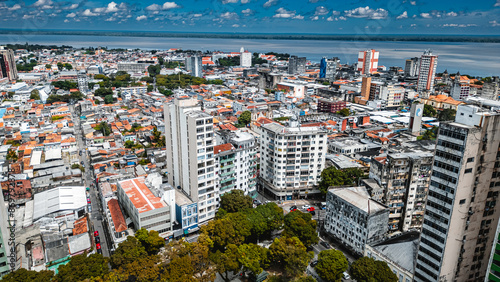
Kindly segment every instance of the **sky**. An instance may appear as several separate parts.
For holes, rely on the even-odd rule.
[[[43,30],[140,31],[188,32],[281,33],[378,35],[379,34],[457,34],[480,35],[500,35],[500,0],[482,0],[475,2],[460,0],[361,0],[357,1],[349,0],[193,0],[146,1],[130,0],[123,1],[95,0],[70,0],[66,1],[46,0],[23,1],[19,0],[0,0],[0,29]]]

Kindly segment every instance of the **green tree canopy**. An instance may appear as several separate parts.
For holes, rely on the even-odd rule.
[[[48,69],[51,69],[52,65],[51,64],[47,64],[44,66]]]
[[[14,149],[9,148],[6,156],[6,159],[10,161],[16,162],[18,160],[18,156],[16,150]]]
[[[318,256],[318,263],[315,267],[316,271],[321,278],[326,281],[333,281],[331,282],[339,281],[342,276],[343,272],[347,270],[348,266],[348,262],[344,255],[341,251],[330,249],[332,250],[325,250],[320,252]]]
[[[120,243],[114,254],[110,257],[110,263],[113,268],[117,269],[130,263],[140,258],[148,255],[144,247],[137,238],[132,236],[128,236],[124,242]]]
[[[255,276],[261,273],[263,269],[268,267],[269,265],[268,253],[268,249],[262,247],[256,244],[250,244],[243,244],[238,247],[238,255],[239,253],[238,259],[242,266],[247,270],[252,272]]]
[[[284,218],[284,230],[282,234],[283,236],[292,237],[297,237],[306,247],[310,247],[310,246],[319,242],[319,238],[317,234],[317,222],[314,220],[312,220],[312,215],[309,213],[304,213],[300,211],[294,211],[287,214]]]
[[[27,270],[23,268],[19,268],[18,270],[11,272],[6,275],[2,277],[1,281],[4,282],[18,282],[22,281],[39,282],[43,282],[50,281],[52,280],[54,276],[54,272],[53,271],[45,270],[37,271],[31,270]]]
[[[366,257],[362,257],[353,263],[351,267],[351,274],[353,278],[360,282],[394,282],[398,281],[397,276],[393,273],[385,262],[381,261],[376,261],[372,258]]]
[[[427,104],[424,105],[423,116],[430,117],[435,117],[437,113],[436,109],[432,106]]]
[[[321,179],[319,184],[319,188],[322,193],[326,194],[330,186],[350,186],[357,185],[359,179],[364,177],[363,171],[357,168],[349,168],[340,170],[332,166],[328,168],[323,170],[321,174]]]
[[[95,92],[95,94],[96,96],[105,97],[108,95],[112,95],[113,93],[113,92],[111,88],[102,88],[102,87],[98,89]]]
[[[249,111],[244,111],[238,118],[238,123],[245,125],[248,125],[251,121],[251,112]]]
[[[65,63],[64,65],[64,69],[65,68],[68,70],[72,70],[73,68],[73,66],[69,63]]]
[[[336,113],[338,114],[345,117],[349,116],[351,113],[349,109],[347,108],[345,108],[341,110]]]
[[[88,256],[86,252],[84,254],[73,256],[70,260],[68,264],[59,266],[58,269],[58,273],[56,276],[57,282],[62,282],[69,281],[67,282],[79,281],[96,277],[100,277],[106,275],[109,271],[108,262],[108,258],[103,257],[101,254],[92,254]]]
[[[30,99],[39,100],[40,100],[40,98],[39,91],[37,89],[33,89],[35,90],[32,90],[30,95]]]
[[[109,94],[111,95],[106,95],[104,98],[104,103],[107,104],[113,104],[114,100],[113,95]]]
[[[239,260],[240,255],[239,255],[237,246],[233,244],[229,244],[224,252],[218,250],[214,253],[210,253],[210,259],[214,262],[216,270],[224,281],[229,282],[233,276],[239,272],[241,268],[241,264]]]
[[[451,109],[443,109],[443,110],[439,112],[438,116],[438,120],[441,121],[451,121],[455,119],[456,111],[457,110]]]
[[[224,250],[228,244],[233,244],[238,245],[242,244],[251,233],[251,224],[244,213],[229,213],[224,218],[211,221],[206,225],[201,228],[201,232],[206,235],[210,237],[213,242],[213,250]]]
[[[156,65],[152,65],[148,66],[148,68],[147,69],[150,76],[151,77],[155,77],[160,74],[161,70],[161,66],[158,64]]]
[[[161,237],[160,237],[158,232],[153,230],[148,231],[147,229],[143,228],[142,228],[136,232],[135,236],[137,239],[145,249],[148,254],[151,255],[157,254],[160,249],[165,246],[165,240]]]
[[[307,249],[297,237],[282,237],[274,240],[274,241],[269,248],[269,257],[274,266],[283,270],[284,276],[289,278],[298,276],[304,272],[309,262],[314,256],[314,252],[307,252]]]
[[[220,207],[229,213],[240,212],[238,211],[243,211],[249,208],[252,208],[253,201],[251,197],[247,195],[244,195],[244,191],[236,189],[228,193],[226,193],[220,197]]]

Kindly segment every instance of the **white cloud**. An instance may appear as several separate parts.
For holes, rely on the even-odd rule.
[[[109,22],[116,21],[116,18],[114,17],[110,17],[105,20],[105,21]]]
[[[156,11],[161,10],[162,7],[160,5],[156,4],[152,4],[152,5],[146,7],[145,9],[149,11]]]
[[[494,4],[494,7],[500,7],[500,0],[496,0],[498,1]]]
[[[443,24],[442,27],[458,27],[462,28],[467,27],[474,27],[478,25],[476,24]]]
[[[64,22],[67,23],[70,21],[67,19],[65,19]]]
[[[338,11],[334,11],[336,10],[332,11],[332,15],[335,16],[341,15],[340,14],[340,12]]]
[[[25,14],[22,18],[23,19],[27,19],[34,18],[34,16],[33,15],[29,15]]]
[[[295,16],[296,12],[294,11],[290,11],[285,9],[285,8],[282,7],[276,10],[276,14],[272,17],[277,18],[290,18],[294,16]]]
[[[167,10],[177,8],[181,7],[180,6],[174,2],[165,2],[162,6],[163,10]]]
[[[227,20],[235,20],[239,19],[239,18],[238,14],[237,14],[233,12],[228,12],[221,14],[220,17]]]
[[[9,11],[13,11],[21,9],[21,6],[18,4],[13,5],[11,8],[8,8]]]
[[[139,16],[135,19],[138,21],[145,20],[147,19],[147,16],[143,15]]]
[[[79,4],[75,3],[76,4],[73,4],[66,8],[64,9],[74,9],[78,8]]]
[[[500,26],[500,23],[499,23],[495,20],[491,21],[488,22],[490,23],[492,27],[495,27]]]
[[[71,18],[73,18],[77,15],[74,13],[69,13],[71,14],[67,14],[66,17]]]
[[[278,0],[269,0],[263,4],[263,7],[270,7],[276,5],[278,2]]]
[[[254,14],[254,11],[249,8],[246,9],[241,11],[242,13],[246,15],[250,15]]]
[[[411,24],[411,27],[416,27],[418,25],[416,24]]]
[[[423,18],[429,19],[433,17],[428,13],[422,13],[419,15]]]
[[[107,13],[117,12],[118,10],[117,3],[113,2],[110,2],[107,7],[105,11]]]
[[[239,0],[222,0],[222,4],[235,3],[239,2],[237,1]]]
[[[455,12],[451,11],[452,12],[447,13],[446,16],[453,17],[455,17],[459,15]]]
[[[326,15],[330,12],[329,11],[326,7],[322,6],[318,6],[317,8],[316,6],[315,14],[314,14],[315,16],[322,15]]]
[[[410,1],[410,4],[414,6],[416,6],[416,1]]]
[[[81,14],[84,16],[96,16],[100,15],[98,13],[94,13],[91,11],[89,10],[91,9],[87,9]]]
[[[312,21],[317,21],[319,18],[319,16],[314,16],[310,18]]]
[[[193,14],[193,17],[202,17],[202,14]]]
[[[232,27],[236,28],[241,26],[238,24],[234,24],[233,23]]]
[[[367,6],[365,7],[359,7],[352,10],[348,10],[344,11],[346,17],[362,18],[377,19],[383,19],[387,18],[388,14],[388,12],[382,8],[372,9]]]
[[[241,0],[242,5],[243,4],[246,4],[250,2],[250,0]]]
[[[292,17],[292,19],[296,19],[300,20],[304,19],[304,16],[303,16],[299,14],[300,15],[296,15]]]
[[[346,18],[342,16],[338,17],[330,16],[331,17],[327,18],[327,21],[337,21],[341,20],[345,21],[347,20]]]
[[[400,15],[395,18],[398,19],[404,19],[408,18],[408,16],[407,11],[405,11]]]
[[[39,0],[37,1],[33,4],[36,7],[40,7],[40,6],[44,7],[48,7],[54,3],[50,0]]]

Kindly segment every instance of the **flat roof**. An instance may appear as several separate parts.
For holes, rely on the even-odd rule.
[[[47,215],[58,211],[62,211],[66,210],[73,211],[85,207],[87,203],[85,188],[84,186],[63,186],[41,192],[34,195],[34,218],[37,219]]]
[[[30,162],[30,166],[39,165],[41,161],[42,151],[32,151],[31,159]]]
[[[338,188],[330,189],[329,192],[341,198],[345,201],[369,214],[375,213],[383,210],[387,209],[387,207],[371,199],[369,195],[364,187],[350,187],[346,188]]]
[[[141,213],[168,206],[167,204],[158,197],[155,196],[146,185],[144,177],[137,177],[139,178],[130,179],[118,182],[121,188],[122,188],[133,204],[137,209],[139,213]]]

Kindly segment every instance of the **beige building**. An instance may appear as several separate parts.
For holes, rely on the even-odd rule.
[[[500,214],[500,210],[496,206],[500,185],[500,160],[500,114],[474,106],[458,106],[455,122],[441,123],[437,141],[433,169],[420,241],[415,272],[415,281],[484,281],[488,266],[489,252],[496,241],[495,230]]]

